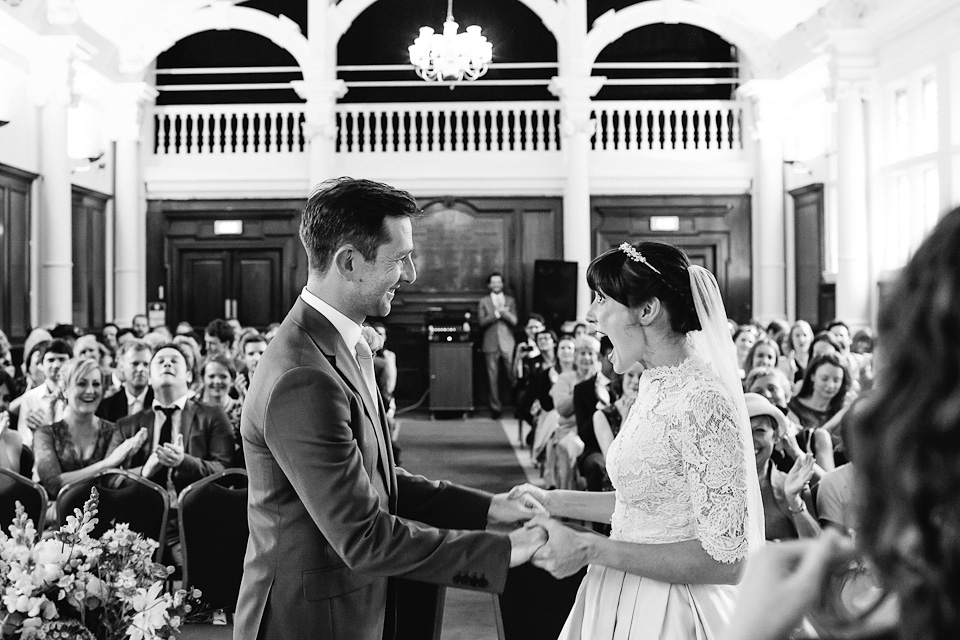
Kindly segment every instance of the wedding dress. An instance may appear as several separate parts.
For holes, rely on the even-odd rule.
[[[650,368],[643,373],[637,398],[607,454],[607,471],[616,491],[616,505],[611,520],[611,539],[646,544],[658,544],[698,539],[708,555],[723,563],[745,559],[751,540],[745,456],[734,402],[721,381],[705,362],[694,355],[677,366]],[[731,585],[693,584],[669,584],[603,566],[591,565],[580,587],[577,598],[560,636],[561,640],[709,640],[718,637],[732,614],[737,588]]]

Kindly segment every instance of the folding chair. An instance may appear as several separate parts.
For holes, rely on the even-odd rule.
[[[15,506],[18,501],[22,504],[27,515],[33,522],[38,532],[43,530],[47,506],[47,497],[46,490],[39,484],[26,477],[9,470],[0,468],[0,530],[7,531],[15,516]]]

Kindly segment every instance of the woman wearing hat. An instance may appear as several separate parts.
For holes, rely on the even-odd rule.
[[[819,536],[821,530],[813,511],[813,501],[808,484],[814,474],[815,462],[812,455],[800,455],[788,473],[782,473],[771,460],[775,444],[781,439],[788,426],[785,416],[764,397],[755,393],[746,393],[744,396],[752,428],[757,470],[764,510],[766,540],[777,540]]]

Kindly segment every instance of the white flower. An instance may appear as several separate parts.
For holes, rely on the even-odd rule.
[[[55,582],[63,575],[63,567],[69,560],[69,553],[62,542],[50,539],[41,541],[35,545],[32,555],[36,563],[36,572],[43,581],[48,583]]]
[[[156,581],[148,589],[138,588],[135,593],[130,599],[130,603],[136,613],[130,626],[127,631],[132,640],[149,640],[156,637],[156,632],[166,624],[167,618],[167,600],[160,594],[163,586],[162,582]]]

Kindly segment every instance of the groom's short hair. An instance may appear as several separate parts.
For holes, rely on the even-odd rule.
[[[322,273],[326,272],[337,249],[346,244],[352,244],[367,261],[375,258],[379,246],[390,241],[383,222],[386,217],[418,217],[424,214],[410,193],[385,184],[367,180],[342,177],[321,183],[313,192],[303,210],[299,233],[308,257],[308,264],[311,271]]]

